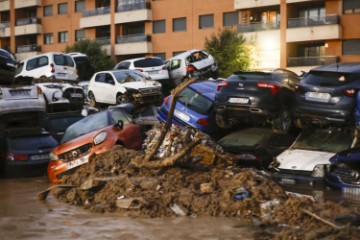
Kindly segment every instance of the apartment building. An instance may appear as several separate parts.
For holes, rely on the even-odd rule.
[[[232,27],[245,37],[253,50],[254,67],[260,68],[275,67],[288,67],[298,72],[318,65],[342,61],[360,61],[360,29],[356,26],[360,21],[360,0],[116,0],[0,0],[0,47],[9,47],[19,60],[48,51],[63,51],[67,45],[72,45],[77,41],[84,38],[95,39],[101,44],[108,54],[118,61],[129,58],[144,56],[159,56],[166,59],[178,53],[194,48],[203,49],[205,38],[225,27]]]

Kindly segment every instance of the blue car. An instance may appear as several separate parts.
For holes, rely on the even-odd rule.
[[[331,158],[330,159],[331,164],[330,167],[326,173],[326,181],[329,186],[333,188],[341,190],[344,194],[351,194],[360,195],[360,146],[355,147],[338,153]]]
[[[177,101],[172,122],[174,124],[182,127],[186,126],[190,126],[210,135],[214,133],[218,130],[215,119],[214,107],[215,95],[217,91],[218,83],[222,80],[207,80],[194,83],[185,88],[180,94],[180,96]],[[160,108],[158,117],[161,122],[166,122],[172,98],[171,94],[165,98],[163,103]]]
[[[360,128],[360,94],[359,90],[356,94],[356,98],[355,111],[354,115],[355,117],[355,124],[357,128]]]

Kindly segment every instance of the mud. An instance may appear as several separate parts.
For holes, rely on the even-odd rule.
[[[347,223],[340,225],[330,225],[305,213],[303,209],[314,214],[320,218],[334,224],[337,216],[353,215],[357,216],[358,212],[330,201],[320,202],[315,202],[308,198],[287,195],[285,191],[271,179],[267,172],[230,166],[226,167],[209,165],[195,166],[189,165],[175,166],[158,169],[151,169],[131,167],[131,159],[144,159],[144,153],[126,149],[120,146],[116,146],[108,152],[90,159],[89,163],[78,168],[73,174],[64,176],[63,184],[72,184],[78,186],[69,190],[57,188],[52,192],[59,200],[73,205],[80,206],[89,211],[99,213],[114,213],[129,217],[144,218],[158,218],[182,216],[200,216],[235,217],[248,219],[253,224],[276,229],[255,238],[260,239],[357,239],[360,232],[358,228]],[[245,189],[249,194],[243,198],[236,197],[235,192],[240,189]]]

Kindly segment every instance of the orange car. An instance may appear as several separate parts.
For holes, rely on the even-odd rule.
[[[73,124],[67,128],[59,145],[50,152],[50,161],[48,167],[48,177],[51,183],[60,183],[63,175],[71,172],[77,167],[88,162],[90,156],[108,151],[113,145],[120,144],[127,148],[131,149],[140,150],[142,145],[142,134],[140,126],[132,123],[131,118],[127,113],[127,112],[119,107],[114,107],[88,116]]]

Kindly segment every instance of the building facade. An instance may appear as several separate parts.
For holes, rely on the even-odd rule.
[[[116,61],[141,56],[159,56],[166,59],[178,53],[195,48],[200,49],[204,48],[205,39],[225,27],[231,27],[244,36],[253,49],[254,68],[283,67],[299,71],[319,65],[338,61],[347,62],[360,61],[360,30],[357,26],[360,21],[360,0],[219,0],[65,0],[0,0],[0,46],[8,48],[15,53],[18,61],[48,51],[64,51],[66,46],[70,46],[82,39],[96,39]]]

